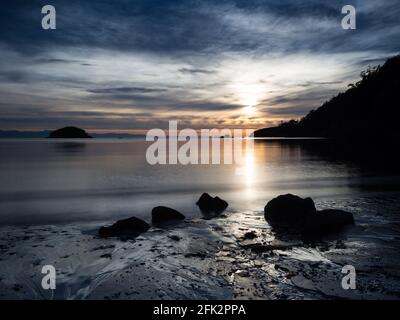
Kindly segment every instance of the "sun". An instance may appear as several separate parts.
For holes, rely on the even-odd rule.
[[[263,91],[261,87],[257,85],[244,85],[238,90],[239,94],[239,99],[240,103],[243,107],[242,110],[243,114],[247,116],[251,116],[255,114],[257,111],[257,106],[260,102],[262,97]]]
[[[243,107],[243,113],[246,115],[250,116],[256,113],[256,111],[257,111],[255,106],[253,105],[250,105]]]

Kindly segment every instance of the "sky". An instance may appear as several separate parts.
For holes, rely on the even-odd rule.
[[[169,120],[177,120],[180,128],[258,128],[274,126],[285,120],[300,118],[346,88],[348,84],[358,80],[360,72],[369,65],[377,65],[400,51],[400,4],[398,0],[346,0],[342,1],[290,0],[99,0],[84,1],[68,0],[2,0],[0,12],[0,129],[36,130],[53,129],[69,125],[79,126],[93,132],[141,132],[154,128],[167,128]],[[56,30],[45,30],[41,28],[42,6],[50,4],[56,8]],[[342,7],[351,3],[356,9],[356,30],[345,30],[341,27]]]

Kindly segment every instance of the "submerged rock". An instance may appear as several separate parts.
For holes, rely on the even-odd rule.
[[[185,216],[176,210],[171,208],[162,206],[159,206],[152,209],[152,222],[154,225],[158,225],[166,223],[174,222],[185,219]]]
[[[228,203],[217,196],[213,198],[207,193],[203,193],[199,199],[196,204],[197,204],[200,210],[206,218],[211,218],[216,216],[220,214],[228,207]]]
[[[120,237],[133,238],[147,231],[151,226],[141,219],[135,217],[131,217],[131,218],[120,220],[108,227],[103,226],[99,230],[99,235],[102,237]]]
[[[299,233],[306,236],[318,236],[333,232],[339,231],[345,226],[354,224],[354,218],[352,213],[341,210],[332,209],[317,211],[314,202],[311,198],[306,198],[304,199],[292,194],[287,194],[285,195],[281,195],[268,202],[264,209],[264,215],[266,220],[274,227],[286,227]]]

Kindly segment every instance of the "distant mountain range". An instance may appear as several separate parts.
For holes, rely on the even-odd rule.
[[[314,137],[345,138],[400,138],[400,55],[387,60],[383,66],[369,68],[361,73],[361,80],[355,84],[350,84],[348,90],[337,95],[317,109],[310,112],[299,121],[293,120],[283,123],[276,127],[266,128],[255,131],[255,137]]]
[[[47,130],[39,131],[20,131],[14,130],[8,131],[0,130],[0,138],[44,138],[48,137],[51,132],[52,131]]]
[[[45,138],[49,137],[50,133],[52,132],[51,130],[35,131],[20,131],[14,130],[8,131],[4,130],[0,130],[0,138]],[[123,138],[143,138],[146,136],[144,135],[135,134],[115,133],[90,133],[90,135],[94,138],[112,138],[116,139]]]

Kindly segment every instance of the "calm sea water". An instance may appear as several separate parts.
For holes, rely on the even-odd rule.
[[[400,188],[400,174],[383,165],[366,164],[347,159],[323,141],[269,140],[256,140],[254,157],[248,156],[244,164],[237,165],[150,165],[146,162],[145,153],[149,143],[138,139],[95,139],[87,140],[0,140],[0,225],[29,224],[47,224],[84,221],[110,221],[134,215],[149,220],[151,210],[154,206],[163,205],[174,207],[189,217],[201,216],[195,202],[204,191],[219,196],[228,201],[230,211],[261,211],[268,201],[279,194],[290,193],[312,197],[319,207],[338,207],[347,209],[358,214],[358,219],[373,219],[387,215],[394,218],[399,210]]]

